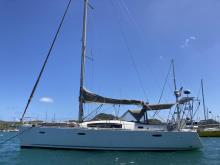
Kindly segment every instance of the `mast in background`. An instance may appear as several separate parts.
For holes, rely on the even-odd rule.
[[[84,85],[85,69],[85,63],[86,47],[86,37],[87,21],[87,16],[88,4],[88,0],[84,0],[84,9],[83,20],[83,24],[82,41],[82,50],[81,63],[81,67],[80,82],[80,86],[79,103],[79,116],[78,118],[79,122],[83,122],[83,98],[81,93]]]
[[[204,119],[207,120],[208,118],[208,113],[206,109],[205,101],[204,94],[203,80],[204,79],[201,79],[201,83],[202,93],[203,104],[204,114]]]

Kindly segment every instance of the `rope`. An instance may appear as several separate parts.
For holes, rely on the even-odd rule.
[[[32,128],[34,127],[29,127],[31,128],[26,129],[21,132],[20,131],[15,135],[8,138],[0,142],[0,145],[2,145],[11,140],[17,137],[27,131],[31,129]]]
[[[93,113],[97,114],[97,111],[101,109],[102,106],[103,108],[103,104],[100,105],[90,113],[82,119],[84,120],[87,119],[90,115],[91,117]]]
[[[160,103],[163,96],[163,95],[165,88],[166,85],[168,80],[171,68],[172,64],[170,64],[168,72],[166,76],[164,84],[162,90],[158,103],[159,104]]]
[[[63,16],[60,23],[54,38],[52,42],[51,46],[49,50],[43,65],[34,86],[30,95],[27,103],[21,118],[21,121],[23,121],[24,116],[29,106],[29,104],[30,104],[35,92],[40,80],[46,65],[52,50],[58,35],[63,23],[65,17],[70,5],[71,1],[72,0],[69,0],[69,2],[67,6]]]

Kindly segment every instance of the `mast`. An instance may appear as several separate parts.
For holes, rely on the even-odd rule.
[[[177,106],[176,104],[177,112],[177,117],[178,129],[180,124],[180,122],[179,124],[180,120],[180,115],[179,104],[178,103],[180,95],[180,91],[177,90],[176,79],[175,70],[174,59],[172,59],[171,64],[172,62],[173,74],[174,88],[174,94],[176,98],[176,100]]]
[[[175,72],[174,60],[173,58],[171,62],[172,62],[173,75],[174,87],[174,91],[177,91],[176,79]],[[175,93],[176,99],[178,99],[178,97],[176,95]]]
[[[204,119],[207,120],[207,115],[205,103],[204,93],[203,84],[203,79],[201,79],[201,83],[202,93],[203,104],[204,114]]]
[[[80,82],[80,86],[79,103],[79,116],[78,118],[79,122],[83,122],[83,97],[81,93],[84,85],[85,69],[85,63],[86,47],[86,37],[87,21],[87,16],[88,4],[88,0],[84,0],[84,7],[83,20],[83,24],[82,41],[82,48],[81,63],[81,67]]]

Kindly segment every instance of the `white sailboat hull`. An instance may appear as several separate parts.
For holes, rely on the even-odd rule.
[[[189,150],[201,148],[202,146],[199,136],[196,132],[183,132],[158,131],[136,130],[114,129],[81,128],[77,127],[73,128],[44,127],[22,127],[20,130],[20,146],[32,148],[32,147],[43,148],[71,149],[101,150]]]

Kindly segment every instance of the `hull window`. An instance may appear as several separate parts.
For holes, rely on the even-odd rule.
[[[42,131],[38,132],[41,134],[45,134],[47,132]]]
[[[102,128],[122,128],[122,124],[114,123],[94,123],[90,124],[87,124],[87,127],[91,127]]]
[[[154,134],[151,136],[156,137],[161,137],[163,135],[159,134]]]
[[[78,135],[87,135],[84,133],[78,133]]]

